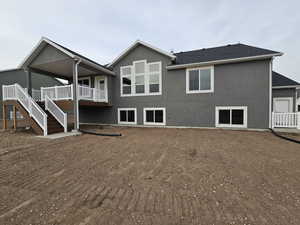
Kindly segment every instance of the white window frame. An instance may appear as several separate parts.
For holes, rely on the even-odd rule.
[[[206,67],[201,67],[187,68],[186,71],[186,94],[190,94],[205,93],[213,93],[214,91],[214,66],[210,66]],[[194,70],[203,70],[206,69],[210,69],[211,71],[211,78],[210,76],[211,84],[211,88],[208,90],[190,90],[189,83],[189,71]],[[201,76],[199,72],[199,89],[200,87],[200,76]]]
[[[143,119],[144,125],[162,126],[165,126],[166,124],[166,108],[164,107],[153,107],[151,108],[143,108]],[[163,112],[163,122],[161,123],[151,122],[147,122],[146,119],[146,111],[156,111],[158,110],[162,110]],[[154,119],[155,121],[155,117],[154,115]],[[155,116],[155,113],[154,114]]]
[[[147,63],[147,61],[145,60],[138,60],[132,62],[132,65],[122,66],[120,68],[120,96],[122,97],[141,96],[150,96],[161,95],[162,93],[162,62],[160,61]],[[136,93],[136,79],[135,68],[135,64],[140,62],[144,62],[145,64],[145,72],[144,76],[145,88],[145,93]],[[150,75],[149,69],[149,65],[151,65],[152,64],[159,64],[159,72],[153,72],[150,74],[159,74],[159,92],[151,93],[149,91],[149,73]],[[123,94],[123,77],[129,76],[127,75],[123,75],[122,73],[122,69],[129,67],[131,68],[131,94]]]
[[[77,79],[79,80],[77,81],[84,80],[89,80],[89,86],[87,86],[91,88],[91,77],[81,77]]]
[[[215,115],[215,126],[221,128],[247,128],[248,114],[247,106],[216,106]],[[243,110],[244,112],[244,116],[243,118],[244,120],[242,125],[232,124],[232,110],[237,110],[235,109],[239,110]],[[219,110],[230,110],[230,124],[220,124],[219,121]]]
[[[136,125],[137,123],[137,109],[135,108],[118,108],[118,124],[132,125]],[[134,122],[126,122],[120,121],[120,112],[122,111],[134,111]],[[127,119],[128,121],[128,118]]]
[[[293,109],[294,107],[293,97],[276,97],[274,98],[273,99],[273,110],[271,111],[275,112],[275,102],[279,100],[288,100],[290,102],[289,107],[290,105],[289,112],[290,113],[294,111]]]

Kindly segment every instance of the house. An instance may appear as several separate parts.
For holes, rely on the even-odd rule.
[[[300,85],[299,83],[284,76],[283,75],[273,71],[273,82],[272,80],[273,87],[272,91],[273,101],[273,111],[276,112],[299,112],[300,110]]]
[[[274,51],[238,43],[231,45],[174,53],[165,51],[139,40],[132,44],[109,64],[104,66],[65,47],[46,38],[43,38],[21,64],[20,68],[27,70],[27,80],[32,80],[32,73],[36,72],[68,80],[70,85],[59,87],[41,88],[41,99],[46,105],[37,104],[31,101],[30,105],[34,106],[36,115],[31,114],[45,136],[49,132],[47,120],[51,114],[66,131],[66,114],[70,113],[74,114],[73,122],[74,130],[79,129],[79,123],[110,124],[141,126],[182,127],[215,127],[253,129],[264,129],[279,125],[277,114],[272,113],[273,104],[278,109],[284,108],[287,103],[279,103],[278,97],[287,95],[282,92],[287,92],[292,84],[283,82],[286,78],[273,72],[273,57],[282,56],[281,52]],[[5,93],[4,100],[10,100],[12,105],[22,103],[14,93],[20,91],[20,87],[8,86],[2,91]],[[297,127],[297,113],[292,117],[293,125]],[[295,82],[292,86],[295,91],[300,86]],[[22,104],[25,114],[28,110],[26,104]],[[292,107],[290,111],[295,112],[296,107]],[[297,101],[295,95],[293,101]]]
[[[9,85],[17,83],[23,87],[23,88],[27,88],[28,83],[27,85],[26,72],[22,69],[18,68],[16,69],[12,69],[4,70],[0,71],[0,86],[2,89],[2,85]],[[41,87],[47,87],[63,85],[60,81],[52,77],[37,73],[33,73],[32,76],[32,82],[33,94],[38,96],[39,95],[39,91]],[[3,113],[2,106],[2,101],[3,97],[2,94],[2,90],[0,93],[0,120],[2,120]],[[7,113],[8,119],[12,119],[12,107],[8,107],[8,111]],[[18,118],[21,119],[22,115],[18,113]]]

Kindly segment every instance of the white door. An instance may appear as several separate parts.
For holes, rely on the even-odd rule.
[[[273,105],[274,110],[272,111],[277,112],[293,112],[293,98],[274,98]]]
[[[95,79],[95,88],[100,90],[99,94],[100,99],[107,102],[108,98],[107,91],[107,77],[105,76],[96,76]]]

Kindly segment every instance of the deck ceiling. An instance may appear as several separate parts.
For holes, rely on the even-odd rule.
[[[69,80],[73,78],[73,69],[75,60],[80,62],[78,66],[78,77],[93,75],[114,75],[114,73],[105,67],[85,57],[50,40],[46,38],[42,38],[38,44],[22,63],[20,67],[24,68],[24,69],[28,68],[36,72],[43,73],[61,78],[65,78]]]

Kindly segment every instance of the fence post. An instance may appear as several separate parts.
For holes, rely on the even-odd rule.
[[[274,112],[272,112],[271,121],[271,128],[273,129],[274,128],[275,120],[275,116]]]
[[[55,98],[54,99],[58,100],[57,93],[57,86],[54,86],[54,90]]]

